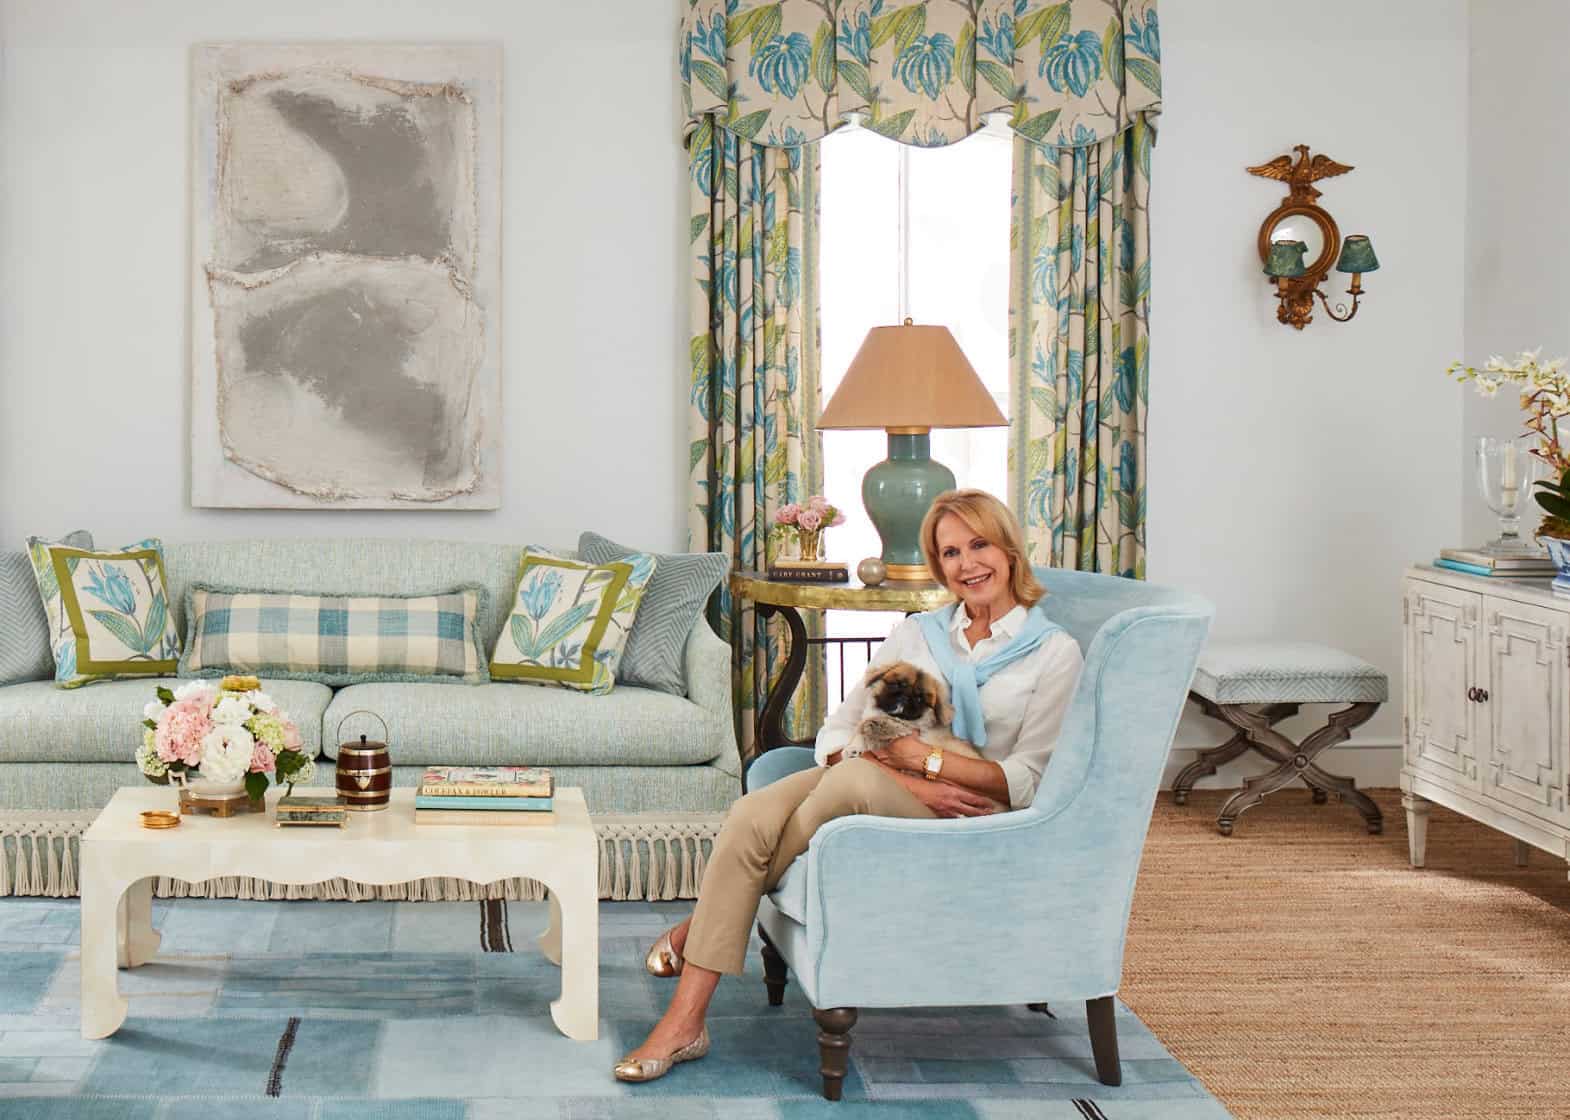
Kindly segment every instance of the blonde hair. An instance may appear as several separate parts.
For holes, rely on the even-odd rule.
[[[920,531],[921,544],[929,571],[940,585],[948,588],[938,553],[936,534],[938,522],[946,515],[954,514],[974,533],[1003,550],[1009,558],[1011,592],[1016,601],[1028,608],[1044,597],[1046,592],[1034,575],[1024,549],[1022,530],[1009,508],[996,497],[984,491],[973,489],[961,489],[939,493],[923,520]]]

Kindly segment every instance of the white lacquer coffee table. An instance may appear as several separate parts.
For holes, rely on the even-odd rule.
[[[394,789],[386,810],[350,813],[346,828],[276,827],[271,811],[279,791],[269,790],[267,812],[221,818],[187,814],[177,828],[156,831],[140,826],[142,810],[174,808],[175,798],[170,788],[121,787],[82,837],[80,847],[82,1036],[91,1040],[112,1035],[126,1019],[127,1001],[118,993],[117,968],[135,968],[153,958],[161,939],[150,923],[154,880],[162,875],[192,882],[227,876],[254,877],[276,882],[306,884],[339,877],[365,884],[395,884],[426,877],[451,877],[482,884],[519,876],[541,881],[549,890],[549,925],[538,941],[544,955],[561,968],[561,995],[550,1004],[553,1022],[569,1039],[592,1040],[598,1038],[598,844],[580,788],[556,789],[551,823],[523,825],[415,825],[412,788]],[[299,789],[296,794],[332,796],[330,789]]]

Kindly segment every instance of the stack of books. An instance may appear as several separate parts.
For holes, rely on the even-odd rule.
[[[544,768],[507,766],[489,767],[434,766],[426,769],[416,791],[414,816],[417,824],[538,825],[552,821],[553,781],[550,770]]]
[[[1536,556],[1495,556],[1485,551],[1464,549],[1442,549],[1439,558],[1434,561],[1436,567],[1487,577],[1518,579],[1546,578],[1556,576],[1556,568],[1546,552]]]

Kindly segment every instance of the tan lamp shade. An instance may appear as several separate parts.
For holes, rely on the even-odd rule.
[[[907,319],[904,325],[872,328],[817,422],[818,429],[917,429],[1003,426],[1008,423],[946,326],[913,324]]]

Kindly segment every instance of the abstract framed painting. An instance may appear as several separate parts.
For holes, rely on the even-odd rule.
[[[288,44],[201,44],[193,50],[191,502],[197,507],[493,509],[500,506],[500,48],[494,45]]]

